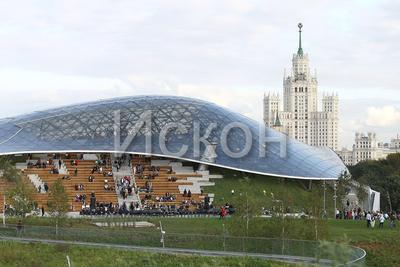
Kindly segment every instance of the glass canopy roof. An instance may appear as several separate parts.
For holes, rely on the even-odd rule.
[[[265,136],[269,137],[282,138],[283,135],[235,112],[211,103],[195,99],[171,96],[137,96],[133,97],[118,98],[68,106],[0,120],[0,154],[76,152],[120,152],[115,150],[114,141],[115,111],[120,111],[120,123],[121,143],[127,137],[138,121],[142,113],[151,111],[151,154],[160,156],[175,157],[172,152],[179,151],[183,144],[188,146],[186,153],[179,157],[181,159],[266,175],[280,176],[289,178],[310,179],[337,179],[346,169],[340,158],[332,151],[326,148],[317,148],[306,145],[291,139],[287,139],[286,156],[282,157],[280,144],[275,142],[260,146],[260,128],[265,131]],[[250,130],[252,142],[250,149],[246,156],[239,158],[232,158],[225,154],[220,140],[224,127],[233,122],[243,123]],[[197,157],[194,152],[194,122],[199,124],[200,136],[205,135],[207,127],[212,123],[216,123],[216,127],[206,139],[215,145],[215,156],[211,161],[201,156]],[[232,128],[227,137],[227,143],[230,151],[241,151],[245,146],[246,139],[245,132],[238,128]],[[127,148],[125,153],[140,154],[146,154],[145,136],[148,131],[147,127],[142,127]],[[180,129],[172,129],[166,140],[166,146],[171,153],[163,151],[160,147],[159,136],[162,128],[171,123],[181,123],[184,127]],[[266,157],[259,157],[259,149],[264,146],[266,150]],[[205,145],[200,144],[200,156],[207,150]]]

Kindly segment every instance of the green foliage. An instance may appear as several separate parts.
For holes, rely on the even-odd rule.
[[[309,195],[307,201],[305,205],[308,217],[308,223],[304,224],[307,229],[304,229],[305,232],[312,232],[307,239],[312,239],[317,240],[324,239],[328,238],[329,234],[329,230],[327,222],[328,214],[325,214],[324,206],[322,201],[320,201],[320,197],[323,193],[323,186],[319,186],[316,190]],[[325,186],[328,187],[327,183]]]
[[[254,201],[254,198],[249,197],[248,192],[239,191],[235,191],[231,198],[235,205],[235,216],[229,221],[228,226],[229,231],[234,234],[240,236],[248,236],[251,222],[257,217],[261,215],[261,211],[262,209],[260,201]],[[241,188],[246,188],[250,189],[251,179],[247,176],[239,180],[239,183],[241,183]]]
[[[308,200],[309,196],[315,192],[320,192],[321,182],[319,181],[313,181],[311,190],[307,190],[307,184],[303,181],[286,179],[286,180],[279,178],[253,174],[244,174],[236,171],[226,170],[217,168],[209,170],[212,174],[219,173],[223,175],[224,179],[214,179],[215,186],[205,188],[206,192],[215,193],[214,203],[216,207],[228,203],[232,204],[236,207],[240,203],[237,203],[238,197],[238,193],[245,191],[252,204],[269,209],[273,207],[279,208],[276,202],[272,202],[271,193],[273,193],[275,198],[282,199],[282,195],[285,194],[285,205],[289,210],[291,212],[304,212],[305,204]],[[329,200],[331,201],[327,201],[327,209],[333,211],[332,190],[330,190],[329,194],[331,194]],[[319,196],[318,202],[323,203],[322,193]],[[231,194],[231,190],[235,191],[234,195]]]
[[[13,163],[8,157],[4,156],[0,156],[0,179],[4,179],[7,181],[12,182],[16,182],[20,177],[20,175],[18,171]]]
[[[362,248],[367,251],[366,266],[400,266],[399,248],[400,246],[400,228],[390,229],[387,222],[384,223],[384,229],[367,229],[365,221],[351,220],[333,220],[329,221],[331,232],[331,240],[341,242],[351,240],[349,244]]]
[[[352,254],[352,250],[349,249],[349,242],[346,238],[346,240],[339,243],[335,243],[326,241],[320,241],[320,243],[318,251],[319,252],[316,256],[318,261],[322,259],[329,259],[333,261],[331,266],[345,266],[346,263],[351,261]]]
[[[357,185],[356,183],[356,194],[357,198],[359,201],[359,203],[362,203],[367,199],[368,195],[367,191],[365,189],[363,184],[358,183]]]
[[[314,240],[328,237],[329,230],[325,220],[322,220],[323,208],[323,191],[322,182],[318,181],[312,181],[312,190],[308,190],[305,184],[301,181],[291,180],[252,174],[245,174],[235,171],[216,169],[212,169],[211,172],[216,173],[220,172],[224,177],[223,179],[215,179],[216,186],[207,188],[210,192],[215,194],[214,203],[217,207],[226,203],[232,204],[236,209],[236,213],[226,223],[226,229],[229,235],[246,236],[285,238]],[[298,213],[305,212],[309,215],[301,220],[291,219],[285,217],[282,221],[282,208],[285,212],[292,213]],[[327,186],[327,196],[326,207],[327,211],[332,213],[329,216],[333,217],[333,194],[331,189]],[[272,219],[259,218],[262,208],[269,211],[274,215]],[[247,233],[247,222],[249,222],[249,230]],[[234,194],[230,193],[234,189]]]
[[[61,217],[65,215],[69,208],[68,201],[68,196],[62,183],[60,179],[56,180],[49,190],[48,203],[48,210],[53,217]]]
[[[400,153],[388,155],[387,159],[374,161],[363,161],[354,166],[350,166],[349,169],[352,174],[353,178],[362,184],[367,184],[373,189],[379,191],[381,194],[381,209],[388,211],[392,208],[395,211],[400,211]]]
[[[17,179],[16,183],[15,184],[7,193],[8,199],[8,204],[9,202],[14,210],[15,208],[15,212],[18,216],[22,216],[24,217],[26,213],[29,213],[33,208],[32,193],[33,195],[32,189],[25,184],[21,179]]]
[[[293,212],[295,203],[291,189],[292,185],[290,181],[283,179],[279,179],[279,186],[271,192],[264,191],[259,193],[257,197],[253,197],[247,192],[251,192],[256,189],[260,190],[260,188],[253,188],[253,182],[251,177],[246,179],[239,179],[239,186],[243,191],[235,190],[234,194],[230,196],[230,203],[234,203],[236,210],[235,214],[228,220],[226,220],[226,228],[229,235],[240,236],[262,237],[273,238],[315,240],[329,237],[329,229],[326,220],[322,219],[323,209],[323,201],[321,201],[322,188],[320,183],[316,182],[315,185],[316,189],[306,194],[302,203],[302,210],[308,213],[301,219],[295,219],[283,215],[284,213]],[[269,219],[260,217],[262,208],[269,209],[272,213],[272,218]],[[304,189],[298,188],[299,191]]]
[[[67,266],[66,255],[70,257],[73,266],[91,267],[92,266],[153,266],[183,266],[187,267],[204,266],[268,266],[272,267],[285,266],[292,266],[291,264],[275,262],[247,257],[205,257],[189,255],[162,254],[139,251],[129,251],[106,248],[94,248],[79,246],[67,246],[40,244],[35,243],[23,244],[6,241],[0,241],[0,247],[1,251],[0,266],[20,267],[27,266]]]
[[[342,206],[346,200],[346,196],[347,196],[351,189],[352,184],[349,175],[343,175],[337,180],[336,185],[337,204],[337,208],[341,209],[343,208]]]
[[[391,154],[387,156],[386,160],[389,166],[391,166],[394,170],[399,171],[400,171],[400,164],[399,166],[400,160],[400,153],[394,153],[396,154]]]
[[[367,266],[400,266],[400,257],[398,257],[400,244],[400,226],[394,229],[390,229],[386,221],[383,229],[366,229],[366,221],[350,220],[337,220],[330,219],[321,221],[328,225],[328,233],[323,235],[319,235],[319,239],[324,239],[337,242],[348,242],[352,245],[360,247],[367,251]],[[164,229],[169,234],[174,233],[195,235],[207,235],[201,242],[188,239],[185,245],[206,249],[210,249],[210,244],[217,248],[216,242],[220,242],[218,250],[222,250],[222,242],[223,224],[227,227],[231,218],[226,218],[224,221],[217,218],[170,218],[150,217],[146,218],[126,217],[112,218],[97,218],[92,220],[79,218],[68,218],[63,223],[63,227],[69,228],[70,227],[87,229],[98,233],[99,229],[91,223],[95,221],[119,222],[128,221],[148,221],[158,225],[161,220]],[[249,232],[249,236],[260,237],[273,237],[280,238],[281,220],[280,216],[268,219],[264,218],[256,218],[250,222]],[[313,220],[305,219],[285,219],[286,239],[298,239],[315,240],[314,225]],[[153,232],[158,246],[159,244],[159,229],[139,229],[125,228],[122,232],[129,236],[129,243],[141,236],[139,233],[146,233]],[[53,222],[49,217],[28,217],[24,219],[24,225],[46,225],[54,227]],[[30,260],[25,259],[13,264],[6,264],[0,261],[0,266],[20,266],[29,265]],[[110,238],[113,243],[119,242],[116,235],[109,234],[107,235],[100,235],[100,239]],[[220,235],[219,241],[209,238],[208,235]],[[18,220],[18,218],[9,218],[8,223],[15,224]],[[35,253],[42,250],[40,246],[34,251],[29,251],[29,253]],[[216,266],[227,264],[224,266],[231,266],[226,263],[216,263]],[[50,232],[54,233],[54,231],[47,231],[41,236],[46,235]],[[105,260],[104,264],[114,265]],[[68,252],[61,248],[56,248],[58,250]],[[56,253],[57,257],[64,255]],[[92,266],[98,266],[97,261]],[[14,247],[14,251],[21,251]],[[19,260],[18,254],[14,256]],[[45,256],[39,256],[51,260]],[[85,266],[84,263],[77,266]],[[303,248],[308,251],[309,247]],[[34,258],[40,257],[36,254]],[[243,263],[241,266],[248,266]],[[172,241],[168,238],[167,242]],[[12,234],[15,234],[14,228]],[[0,249],[2,252],[3,245]]]

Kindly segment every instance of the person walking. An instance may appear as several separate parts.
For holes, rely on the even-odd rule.
[[[375,216],[377,215],[373,214],[371,216],[371,224],[370,222],[371,228],[374,228],[376,221],[376,217]]]
[[[379,217],[379,228],[383,228],[385,219],[385,217],[383,213],[381,213]]]
[[[366,214],[367,228],[371,228],[371,222],[372,216],[371,218],[371,214],[368,210],[367,216]]]
[[[22,234],[23,225],[22,224],[22,220],[20,219],[17,224],[16,227],[18,237],[19,236],[23,235]]]

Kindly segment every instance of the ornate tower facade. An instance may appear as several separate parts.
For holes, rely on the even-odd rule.
[[[277,116],[281,124],[280,130],[298,140],[307,144],[315,146],[325,146],[337,150],[338,146],[338,95],[323,96],[323,111],[318,111],[318,83],[316,75],[311,74],[308,54],[303,53],[302,42],[302,29],[303,25],[299,22],[299,46],[297,52],[292,58],[292,66],[290,75],[284,75],[283,84],[283,109],[274,110],[270,109],[270,100],[269,95],[264,97],[264,121],[267,127],[272,127]],[[273,99],[279,100],[279,95]]]

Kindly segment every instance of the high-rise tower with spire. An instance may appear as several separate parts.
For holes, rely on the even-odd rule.
[[[302,31],[303,25],[299,22],[299,43],[297,53],[292,56],[292,69],[289,75],[284,74],[283,85],[283,105],[281,110],[280,96],[277,94],[270,94],[264,95],[264,121],[267,127],[271,127],[284,132],[290,136],[302,142],[315,146],[324,146],[337,150],[339,145],[338,134],[338,94],[324,95],[322,101],[322,111],[318,111],[318,84],[317,77],[310,72],[309,59],[308,54],[303,52],[302,41]],[[274,123],[279,120],[279,127]]]

